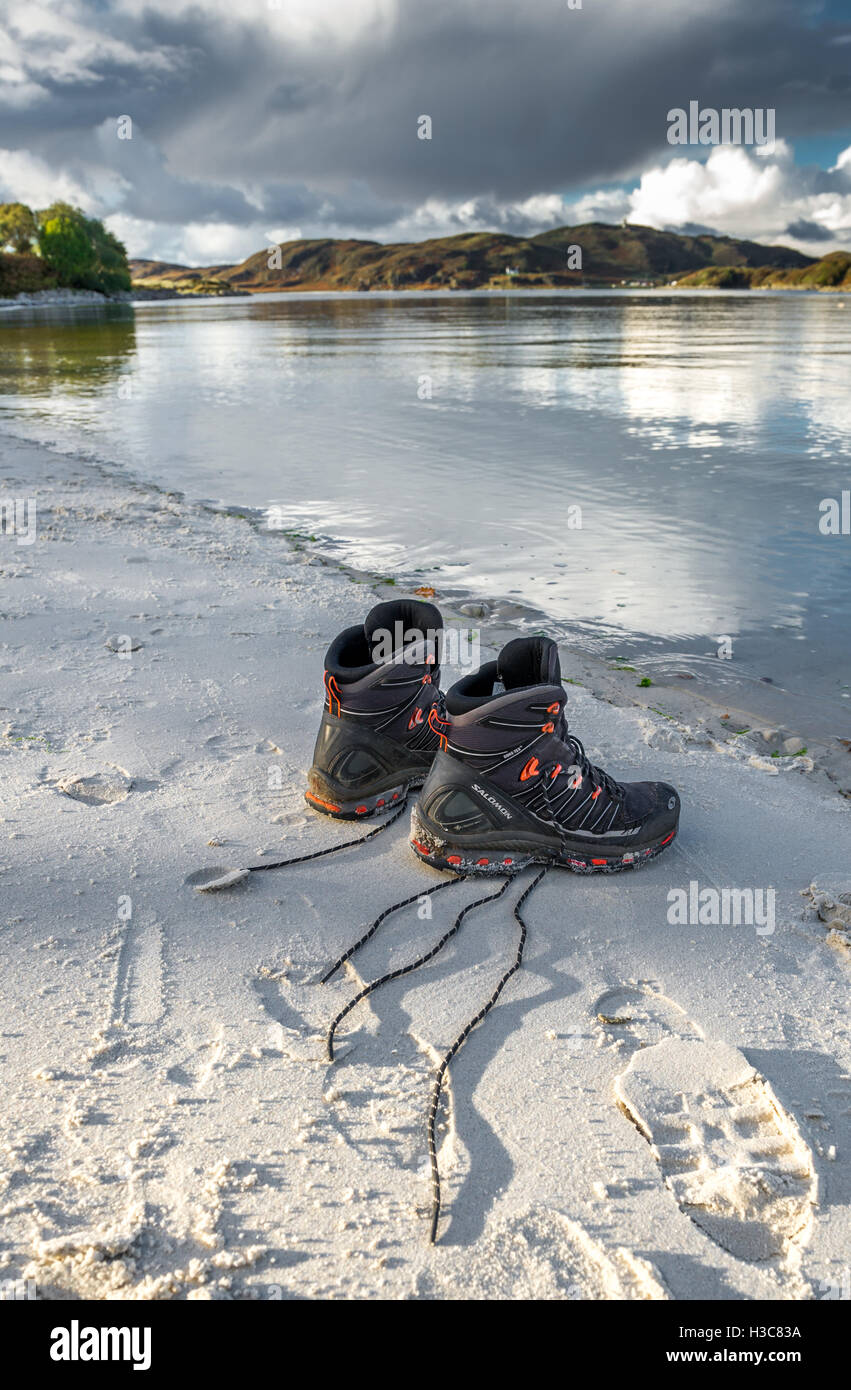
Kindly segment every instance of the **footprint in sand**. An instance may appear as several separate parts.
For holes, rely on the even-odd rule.
[[[615,1102],[646,1139],[679,1206],[712,1240],[740,1260],[762,1261],[777,1257],[788,1262],[808,1239],[818,1192],[812,1156],[796,1125],[767,1082],[734,1046],[707,1041],[676,1003],[646,984],[607,991],[593,1009],[608,1038],[633,1053],[626,1068],[614,1079]]]
[[[664,1039],[672,1037],[704,1041],[704,1034],[687,1016],[681,1007],[656,989],[653,981],[643,981],[634,986],[627,986],[609,990],[600,997],[594,1007],[597,1022],[603,1026],[610,1041],[619,1045],[622,1051],[631,1052],[656,1045]]]
[[[116,771],[69,778],[58,783],[58,790],[70,798],[89,806],[101,806],[115,803],[125,800],[133,787],[133,780],[122,771]]]

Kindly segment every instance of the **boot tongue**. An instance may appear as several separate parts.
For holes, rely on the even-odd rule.
[[[498,676],[506,691],[539,684],[561,685],[561,675],[557,643],[548,637],[515,638],[503,647],[497,659]]]

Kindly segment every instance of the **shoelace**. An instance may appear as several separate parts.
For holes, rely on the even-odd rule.
[[[514,916],[520,929],[520,933],[514,962],[503,975],[488,1000],[478,1013],[466,1025],[443,1057],[436,1071],[431,1094],[427,1123],[427,1134],[432,1190],[429,1243],[436,1244],[441,1205],[440,1177],[435,1135],[436,1119],[445,1075],[451,1061],[461,1048],[469,1035],[493,1008],[510,978],[521,968],[527,933],[526,925],[520,911],[521,907],[546,874],[550,866],[544,865],[521,895],[514,907]],[[494,896],[498,898],[512,880],[509,879],[502,890]]]
[[[566,718],[563,711],[558,736],[569,746],[574,754],[574,762],[580,769],[584,777],[589,777],[596,786],[602,786],[615,800],[624,801],[625,789],[609,773],[592,763],[588,757],[581,741],[574,735],[569,732]]]
[[[407,801],[405,801],[365,835],[296,857],[247,866],[247,872],[254,873],[305,863],[345,849],[363,844],[385,830],[403,814],[407,808]]]
[[[436,1241],[441,1208],[440,1176],[436,1142],[436,1120],[445,1077],[450,1063],[463,1046],[468,1036],[493,1008],[510,978],[521,968],[527,931],[520,909],[547,872],[550,866],[544,865],[525,889],[514,907],[514,915],[521,931],[514,961],[498,982],[490,997],[474,1017],[469,1020],[439,1063],[434,1076],[427,1117],[427,1137],[432,1193],[429,1234],[430,1244]],[[386,974],[362,989],[336,1016],[329,1027],[327,1038],[328,1058],[334,1060],[334,1035],[339,1024],[357,1004],[388,982],[411,973],[434,958],[458,932],[466,915],[477,907],[500,899],[517,875],[507,875],[499,891],[468,903],[457,915],[452,925],[429,951],[407,965]],[[360,939],[342,955],[323,977],[323,983],[373,935],[383,920],[393,912],[417,900],[417,894],[384,910]],[[451,884],[465,881],[465,875],[444,881],[427,891],[434,892]]]
[[[445,723],[447,722],[446,696],[442,690],[437,689],[437,697],[431,708],[436,711],[436,715],[440,722]]]
[[[458,932],[466,914],[474,908],[501,896],[512,880],[509,874],[498,893],[485,896],[465,906],[458,914],[453,924],[430,950],[412,962],[386,974],[362,988],[338,1013],[329,1026],[327,1037],[327,1055],[329,1063],[334,1061],[334,1038],[340,1022],[364,999],[389,982],[407,975],[433,959]],[[321,982],[325,983],[343,961],[349,959],[354,952],[371,937],[382,921],[394,911],[400,909],[416,899],[410,898],[393,905],[379,916],[365,935],[340,957],[340,961],[327,971]],[[429,891],[434,892],[453,883],[463,881],[464,876],[458,876],[441,882]]]

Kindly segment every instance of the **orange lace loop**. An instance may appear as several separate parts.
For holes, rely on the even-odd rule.
[[[449,721],[441,719],[434,705],[429,709],[428,720],[428,724],[431,729],[438,737],[440,750],[445,752],[448,740],[447,737],[437,725],[442,725],[444,729],[449,727]]]
[[[335,678],[326,672],[324,678],[325,687],[328,700],[329,712],[339,718],[341,714],[341,704],[339,696],[339,688]]]

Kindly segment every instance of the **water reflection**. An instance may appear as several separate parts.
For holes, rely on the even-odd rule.
[[[355,564],[428,575],[439,589],[464,587],[543,610],[585,643],[607,651],[629,649],[648,659],[686,651],[702,659],[720,633],[735,638],[737,670],[814,681],[832,698],[842,696],[835,651],[851,648],[847,597],[851,543],[819,536],[817,502],[848,483],[850,303],[829,295],[597,295],[263,296],[248,300],[195,302],[0,319],[0,390],[3,427],[96,454],[170,487],[260,508],[279,503],[292,527],[303,527]],[[566,527],[571,505],[582,508],[582,530]]]
[[[92,309],[22,309],[0,315],[0,392],[6,414],[17,397],[46,398],[69,395],[91,395],[112,387],[121,376],[133,370],[136,351],[136,318],[131,304],[118,304]]]

